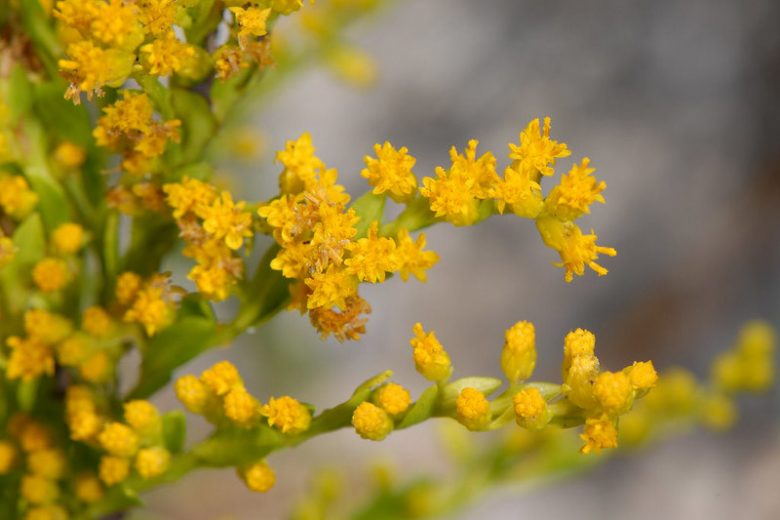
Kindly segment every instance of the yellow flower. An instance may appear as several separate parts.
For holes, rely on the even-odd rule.
[[[64,141],[58,145],[53,154],[56,161],[63,166],[67,168],[76,168],[82,165],[86,158],[86,153],[84,149],[68,141]]]
[[[138,435],[127,425],[117,422],[112,422],[105,425],[102,431],[98,436],[98,441],[103,448],[112,455],[119,457],[132,457],[138,449],[139,443]]]
[[[658,375],[651,361],[645,362],[635,362],[630,366],[625,368],[624,371],[627,374],[632,385],[637,390],[648,390],[653,388],[656,386],[658,379]]]
[[[413,328],[414,335],[416,336],[409,341],[413,349],[413,357],[417,371],[427,379],[433,381],[442,381],[448,378],[452,372],[452,366],[449,356],[441,344],[436,337],[434,332],[425,333],[422,324],[416,323]]]
[[[306,285],[311,289],[311,293],[307,301],[307,308],[312,309],[321,307],[326,309],[337,307],[343,310],[347,308],[347,299],[356,295],[357,291],[357,278],[346,270],[331,265],[325,272],[319,273],[315,273],[312,277],[305,280]]]
[[[170,0],[139,0],[137,3],[140,8],[139,19],[147,32],[157,37],[169,31],[176,21],[177,14],[183,7],[184,2],[174,2]]]
[[[32,507],[28,509],[25,516],[25,520],[68,520],[69,516],[66,510],[62,506],[55,504],[48,504],[40,506]]]
[[[173,318],[173,310],[171,302],[168,299],[166,288],[160,280],[148,283],[135,295],[135,299],[132,305],[124,314],[123,320],[127,322],[135,322],[143,325],[147,335],[152,336],[168,325]]]
[[[28,309],[24,315],[24,326],[25,330],[29,336],[48,344],[54,344],[60,342],[70,334],[72,330],[72,325],[70,321],[62,316],[48,312],[42,309]]]
[[[201,375],[201,381],[213,392],[218,396],[222,396],[228,393],[232,388],[243,386],[242,380],[235,366],[228,361],[220,361],[205,371]]]
[[[179,219],[188,213],[192,213],[200,218],[205,218],[208,209],[215,201],[217,197],[217,191],[215,187],[210,184],[194,179],[185,177],[180,183],[171,183],[163,185],[163,190],[167,195],[166,201],[174,209],[173,214],[174,218]]]
[[[268,491],[274,486],[276,479],[273,469],[264,461],[259,461],[245,468],[239,469],[238,473],[240,477],[245,483],[250,490],[257,492],[264,493]]]
[[[106,2],[96,2],[97,8],[91,26],[91,34],[93,38],[109,46],[131,50],[135,49],[143,40],[143,33],[137,17],[137,8],[133,3],[128,4],[120,0],[110,0]]]
[[[369,228],[367,236],[349,244],[349,249],[352,256],[344,261],[348,272],[357,276],[358,280],[372,283],[385,282],[386,274],[397,269],[398,262],[395,254],[396,248],[395,242],[390,238],[378,236],[378,222],[374,221]]]
[[[245,427],[251,427],[259,416],[260,410],[260,404],[254,397],[241,386],[234,386],[224,397],[223,401],[225,416],[240,426]]]
[[[54,359],[52,349],[47,345],[34,338],[29,338],[23,339],[16,336],[11,336],[5,341],[11,350],[6,369],[6,376],[9,380],[20,379],[25,381],[29,381],[45,374],[50,376],[54,374]]]
[[[566,272],[564,277],[566,282],[571,282],[574,274],[582,276],[586,265],[600,276],[606,275],[608,271],[596,262],[599,255],[616,256],[618,252],[613,248],[596,245],[597,236],[592,232],[585,236],[577,225],[568,221],[564,222],[554,218],[539,218],[537,222],[537,227],[546,245],[558,251],[561,261],[557,266],[565,268]]]
[[[394,383],[387,383],[375,391],[373,398],[374,403],[387,412],[390,416],[395,417],[401,415],[408,409],[411,404],[411,397],[409,392],[401,385]]]
[[[724,431],[729,429],[735,422],[737,418],[737,411],[732,399],[722,394],[716,394],[706,397],[701,406],[700,418],[703,424],[713,430],[718,431]]]
[[[191,65],[196,55],[194,47],[178,40],[172,29],[165,34],[156,38],[150,43],[144,45],[140,48],[142,59],[142,63],[149,74],[159,76],[168,76],[181,71]]]
[[[613,419],[606,417],[591,417],[586,420],[584,429],[580,437],[585,443],[580,451],[584,454],[588,454],[592,452],[597,454],[603,449],[617,448],[617,431]]]
[[[103,456],[100,461],[99,468],[99,475],[101,480],[108,486],[112,486],[123,481],[128,477],[130,470],[130,463],[128,459],[112,456]]]
[[[281,194],[295,194],[300,193],[315,183],[317,173],[325,169],[325,164],[315,154],[316,149],[312,143],[312,139],[309,133],[304,133],[296,141],[287,141],[284,149],[276,153],[276,161],[282,164],[284,168],[279,181]]]
[[[47,479],[56,480],[63,477],[66,467],[66,462],[65,457],[62,451],[58,449],[45,449],[36,451],[30,454],[27,459],[27,468],[33,474]]]
[[[138,452],[135,461],[135,466],[136,470],[141,477],[145,479],[153,478],[164,474],[168,469],[171,457],[170,453],[164,448],[158,446],[154,447],[142,449]]]
[[[485,429],[489,425],[491,418],[490,403],[482,392],[476,389],[469,387],[465,387],[455,400],[457,418],[460,423],[470,430],[476,431]]]
[[[26,180],[20,176],[0,175],[0,207],[4,213],[16,220],[21,220],[31,212],[38,202],[38,195],[30,189]]]
[[[564,356],[562,366],[562,378],[565,379],[570,368],[572,360],[579,356],[593,356],[595,352],[595,347],[596,339],[593,333],[584,329],[579,328],[569,332],[564,339]]]
[[[99,337],[104,337],[110,334],[113,326],[111,318],[107,312],[102,308],[98,306],[93,306],[86,309],[82,316],[81,325],[82,329],[92,336]]]
[[[386,411],[370,402],[362,402],[354,411],[352,417],[352,424],[356,431],[360,437],[368,440],[379,441],[384,439],[392,431],[394,426],[391,418]]]
[[[535,347],[535,329],[532,323],[525,321],[519,321],[505,332],[505,342],[501,357],[501,368],[510,383],[514,384],[516,382],[528,379],[532,374],[535,367],[537,355]]]
[[[32,273],[32,277],[35,284],[40,290],[46,293],[56,292],[69,283],[71,276],[67,265],[63,260],[56,258],[45,258],[34,265]]]
[[[521,173],[528,173],[532,179],[538,180],[538,175],[551,176],[554,172],[553,167],[557,158],[567,157],[571,153],[566,144],[550,139],[551,119],[545,116],[543,129],[540,129],[540,120],[537,118],[531,121],[519,135],[520,145],[509,143],[510,152],[508,157],[513,160],[511,168]]]
[[[403,281],[407,281],[412,274],[419,280],[423,282],[427,281],[427,275],[426,271],[438,262],[439,256],[435,251],[422,251],[426,244],[426,237],[424,233],[420,233],[416,241],[412,239],[407,229],[401,229],[396,239],[396,258],[398,265],[398,269],[400,276]]]
[[[261,413],[268,418],[268,422],[272,427],[276,427],[284,433],[290,435],[296,435],[305,431],[309,428],[311,421],[311,413],[308,407],[291,397],[287,396],[283,396],[278,398],[271,398],[268,403],[261,408]]]
[[[125,420],[136,432],[142,435],[149,435],[159,432],[161,425],[160,416],[156,407],[150,402],[146,400],[135,400],[124,403],[123,407]]]
[[[36,475],[25,475],[22,479],[20,487],[21,496],[30,503],[36,504],[40,504],[55,501],[59,494],[59,489],[55,481]]]
[[[597,377],[593,386],[593,394],[603,411],[609,415],[614,416],[622,414],[626,412],[631,408],[634,398],[634,389],[630,379],[624,372],[602,372]]]
[[[194,413],[201,414],[205,412],[207,404],[210,400],[210,389],[194,375],[186,375],[181,377],[176,381],[175,386],[176,396],[188,410]]]
[[[507,204],[517,216],[525,218],[536,218],[541,212],[544,206],[544,202],[541,192],[541,185],[527,172],[519,171],[507,166],[504,172],[504,177],[496,182],[491,191],[491,196],[495,198],[498,211],[503,214]]]
[[[429,199],[430,207],[436,217],[440,217],[457,226],[472,225],[479,217],[479,199],[485,199],[489,197],[493,187],[498,179],[495,169],[496,158],[489,151],[477,160],[476,151],[478,141],[470,140],[464,154],[460,155],[454,147],[450,150],[452,164],[448,172],[441,167],[436,168],[436,178],[425,177],[420,192],[423,196]]]
[[[250,213],[245,210],[245,202],[234,203],[231,195],[227,192],[222,192],[220,197],[215,200],[213,204],[204,211],[203,229],[215,238],[224,239],[226,245],[233,250],[237,250],[242,246],[244,238],[252,236],[252,218]]]
[[[13,443],[7,440],[0,440],[0,475],[5,475],[11,471],[17,459],[17,450]]]
[[[114,365],[109,355],[106,351],[102,350],[95,353],[85,360],[79,366],[79,372],[85,381],[93,383],[104,383],[109,380],[113,373]]]
[[[513,407],[516,417],[516,421],[518,425],[531,430],[539,430],[545,427],[550,420],[552,415],[547,405],[546,401],[538,389],[531,387],[526,387],[515,394],[513,398]]]
[[[83,244],[84,238],[84,229],[79,224],[73,223],[65,223],[56,228],[53,233],[52,240],[55,248],[59,253],[68,254],[73,254],[80,250]]]
[[[142,280],[140,276],[131,272],[123,272],[117,279],[115,293],[117,301],[122,305],[129,305],[135,298],[142,285]]]
[[[135,60],[134,53],[118,49],[103,49],[88,40],[84,40],[69,44],[65,52],[68,58],[59,60],[58,65],[71,85],[64,96],[79,104],[79,91],[86,92],[90,98],[93,92],[101,93],[101,88],[105,85],[116,87],[120,86],[131,74]]]
[[[263,9],[258,7],[251,6],[246,8],[236,7],[232,7],[229,9],[235,16],[239,29],[238,35],[240,41],[244,38],[251,36],[262,36],[267,34],[267,30],[266,23],[271,11],[270,8]]]
[[[576,405],[584,409],[592,409],[596,407],[598,403],[593,393],[593,389],[595,381],[599,373],[599,362],[595,355],[582,355],[573,358],[569,369],[564,379],[564,393],[569,400]]]
[[[103,489],[101,484],[94,474],[90,473],[81,473],[75,478],[74,490],[77,497],[82,501],[88,503],[93,503],[99,501],[103,496]]]
[[[563,220],[574,220],[585,214],[590,213],[590,205],[595,202],[606,203],[601,193],[606,187],[606,182],[598,181],[590,175],[596,170],[589,167],[590,159],[586,157],[582,161],[580,165],[575,164],[568,174],[562,176],[559,185],[553,188],[545,200],[547,212]]]
[[[387,193],[395,202],[405,202],[414,196],[417,188],[417,181],[412,171],[416,161],[414,157],[408,154],[408,148],[402,147],[397,151],[388,141],[381,145],[375,143],[374,148],[377,159],[365,155],[364,161],[367,167],[361,171],[361,175],[366,179],[373,188],[372,192],[377,195]]]

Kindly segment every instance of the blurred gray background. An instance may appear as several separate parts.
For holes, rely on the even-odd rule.
[[[192,373],[223,357],[239,361],[251,391],[261,398],[288,393],[322,408],[343,400],[365,377],[388,368],[415,393],[426,386],[413,369],[408,342],[414,321],[435,330],[454,360],[456,375],[497,374],[504,329],[523,318],[537,325],[540,377],[558,378],[563,335],[581,326],[595,331],[603,364],[615,369],[637,359],[653,359],[659,368],[680,364],[705,377],[710,358],[730,345],[743,321],[760,317],[780,326],[780,104],[777,97],[780,86],[780,5],[776,0],[635,2],[609,1],[573,2],[429,0],[399,2],[350,31],[354,40],[376,58],[381,75],[377,87],[365,91],[346,88],[321,68],[299,76],[252,122],[267,135],[269,151],[309,130],[323,160],[336,168],[354,196],[366,189],[359,172],[375,141],[410,147],[420,179],[448,161],[448,148],[476,137],[505,164],[506,146],[533,117],[552,116],[554,138],[567,142],[574,153],[559,168],[588,155],[607,185],[605,206],[598,205],[581,226],[594,228],[603,244],[617,247],[619,256],[604,261],[610,275],[598,279],[592,272],[566,285],[561,269],[550,266],[556,255],[542,244],[532,222],[511,217],[495,218],[468,230],[440,224],[428,232],[429,246],[442,256],[426,284],[396,280],[361,290],[374,309],[364,339],[358,343],[320,342],[307,320],[289,312],[228,350],[212,353],[183,370]],[[456,518],[709,518],[780,518],[780,444],[777,394],[744,400],[739,426],[724,435],[697,433],[610,462],[581,478],[531,490],[509,486],[486,497]],[[147,512],[136,518],[227,519],[283,518],[317,467],[345,468],[352,491],[359,493],[366,466],[376,459],[393,459],[401,476],[447,471],[432,425],[393,434],[385,443],[364,442],[347,430],[269,458],[278,475],[277,487],[266,495],[251,495],[230,472],[204,471],[185,480],[184,485],[154,492]],[[270,155],[251,167],[226,164],[247,199],[264,199],[275,194],[277,170]],[[174,406],[170,391],[160,403]]]

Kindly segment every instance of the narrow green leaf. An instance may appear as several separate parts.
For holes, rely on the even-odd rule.
[[[432,416],[435,408],[440,388],[436,385],[432,385],[424,391],[408,411],[400,423],[398,424],[397,429],[401,429],[409,427],[424,421]]]
[[[164,414],[162,418],[164,444],[169,451],[174,454],[182,452],[186,438],[186,417],[182,411],[176,410]]]

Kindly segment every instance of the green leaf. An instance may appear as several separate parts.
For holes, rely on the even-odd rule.
[[[256,325],[270,318],[283,309],[289,299],[288,279],[284,278],[279,271],[271,269],[270,262],[274,259],[280,248],[277,244],[272,244],[264,254],[259,263],[257,269],[249,283],[243,288],[241,306],[233,323],[232,327],[235,332],[241,332],[251,326]]]
[[[282,433],[267,427],[260,427],[255,429],[246,430],[234,429],[218,431],[213,436],[194,447],[192,453],[205,465],[216,467],[237,466],[251,463],[266,456],[271,452],[285,444],[287,440]]]
[[[163,434],[164,443],[169,452],[174,454],[182,452],[186,438],[186,417],[182,411],[176,410],[164,414],[162,418]]]
[[[50,231],[69,220],[69,205],[64,191],[59,183],[53,179],[47,169],[36,166],[29,166],[26,171],[26,175],[32,187],[38,195],[38,208],[45,224]]]
[[[30,271],[33,265],[45,255],[45,239],[42,221],[38,213],[33,213],[26,218],[16,230],[13,236],[13,242],[17,251],[13,261],[0,271],[0,279],[2,283],[3,293],[10,313],[15,314],[22,312],[27,306],[30,294],[29,284],[30,280]]]
[[[18,64],[14,65],[8,78],[8,93],[7,104],[10,110],[11,120],[15,122],[22,116],[26,114],[30,111],[33,102],[32,87],[23,68]]]
[[[185,177],[205,181],[209,179],[213,176],[214,170],[213,166],[209,163],[205,162],[197,162],[172,171],[171,174],[165,173],[165,180],[169,182],[180,182]]]
[[[150,341],[143,355],[139,380],[136,386],[128,395],[128,399],[146,398],[160,388],[167,384],[171,377],[174,370],[214,345],[217,339],[217,325],[213,320],[198,316],[185,316],[172,325],[163,330]]]
[[[98,502],[88,508],[85,514],[84,518],[103,518],[114,513],[122,512],[138,506],[143,505],[143,502],[135,491],[125,486],[120,485],[110,488],[105,496]]]
[[[479,377],[475,376],[459,379],[448,384],[442,389],[442,404],[446,407],[452,405],[462,390],[469,387],[478,390],[488,396],[502,386],[503,381],[499,379],[490,377]]]
[[[432,416],[437,401],[439,390],[438,385],[432,385],[424,391],[408,411],[401,422],[398,424],[397,429],[401,429],[409,427],[424,421]]]
[[[48,131],[53,132],[59,139],[69,141],[85,148],[93,147],[92,128],[89,114],[85,105],[75,105],[70,101],[64,99],[63,94],[67,86],[61,79],[36,84],[33,92],[36,116]]]
[[[21,410],[27,412],[31,412],[35,405],[38,391],[38,379],[34,379],[29,381],[21,381],[17,388],[17,402]]]
[[[371,224],[375,221],[381,222],[383,216],[386,197],[383,195],[376,195],[369,191],[353,202],[351,206],[356,212],[360,218],[359,223],[355,226],[358,232],[354,239],[365,237]]]
[[[179,164],[187,164],[197,161],[202,155],[208,143],[214,136],[217,126],[208,103],[203,96],[183,89],[172,89],[171,100],[175,114],[182,122],[182,129],[181,156],[177,158]]]

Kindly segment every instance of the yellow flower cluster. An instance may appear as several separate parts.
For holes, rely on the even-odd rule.
[[[162,122],[154,120],[154,108],[146,93],[122,90],[123,97],[113,104],[103,108],[104,115],[99,119],[93,133],[97,144],[122,155],[122,168],[129,173],[140,176],[150,171],[153,167],[153,161],[163,153],[168,141],[178,142],[180,121],[176,119]]]
[[[296,280],[291,290],[294,299],[293,306],[304,312],[308,311],[313,324],[324,337],[332,334],[339,340],[358,338],[363,331],[365,320],[360,316],[371,309],[358,294],[358,283],[383,283],[391,272],[399,272],[405,281],[411,273],[424,281],[424,271],[432,266],[438,258],[435,253],[423,250],[425,240],[422,234],[415,242],[406,231],[393,236],[381,236],[378,222],[367,223],[365,236],[359,236],[357,227],[361,222],[354,208],[347,208],[350,198],[337,182],[337,170],[327,168],[322,160],[317,157],[309,135],[304,133],[298,140],[288,142],[285,149],[277,154],[277,160],[285,166],[280,178],[281,196],[259,208],[259,215],[265,219],[281,249],[271,263],[271,268],[280,271],[284,277]]]
[[[407,389],[396,383],[387,383],[374,390],[369,401],[362,402],[354,409],[351,419],[351,423],[358,435],[366,440],[378,441],[382,440],[393,431],[395,424],[400,422],[412,403],[411,396]]]
[[[167,196],[167,203],[171,207],[182,237],[188,245],[182,253],[198,262],[188,274],[188,278],[194,282],[201,293],[209,299],[220,301],[228,297],[231,289],[243,275],[244,264],[237,252],[253,235],[253,225],[252,214],[246,210],[246,203],[242,201],[235,203],[228,191],[219,192],[211,185],[195,179],[185,179],[180,183],[165,184],[163,189]]]
[[[124,403],[124,422],[112,421],[105,422],[94,439],[105,452],[100,461],[99,468],[99,478],[107,486],[116,485],[129,477],[133,468],[142,479],[151,479],[162,475],[169,469],[172,454],[163,446],[161,417],[156,407],[146,400],[135,400]]]
[[[572,280],[574,275],[583,275],[586,265],[602,276],[608,272],[596,262],[600,253],[611,257],[616,254],[615,249],[596,245],[596,234],[584,234],[574,221],[590,211],[590,205],[596,202],[604,203],[602,192],[607,184],[590,176],[594,171],[587,157],[579,164],[575,164],[546,197],[542,193],[541,178],[554,175],[554,167],[557,159],[567,157],[571,153],[566,144],[557,142],[550,137],[551,120],[545,117],[543,128],[539,119],[532,120],[521,133],[519,144],[510,144],[509,163],[502,178],[496,172],[496,157],[489,152],[477,157],[477,140],[471,140],[462,155],[453,147],[450,152],[451,165],[448,169],[436,167],[436,177],[425,177],[419,193],[428,200],[430,209],[436,217],[458,226],[472,225],[491,215],[495,210],[502,214],[508,209],[520,217],[534,219],[544,243],[559,253],[567,282]]]
[[[271,397],[266,404],[262,404],[246,390],[242,378],[234,365],[227,361],[221,361],[204,371],[199,378],[193,375],[182,376],[175,382],[175,390],[178,398],[190,412],[202,415],[212,423],[223,426],[228,425],[244,429],[257,428],[272,428],[289,437],[293,437],[304,433],[310,428],[312,413],[310,407],[289,396]],[[275,479],[273,471],[264,460],[238,469],[239,476],[252,491],[265,492],[273,486]]]
[[[17,221],[21,220],[31,212],[35,207],[38,201],[38,195],[32,191],[24,177],[17,175],[9,175],[4,172],[0,172],[0,209],[6,215]]]
[[[174,30],[174,24],[186,17],[185,8],[188,2],[176,2],[161,0],[58,0],[53,15],[60,23],[61,38],[67,43],[66,58],[59,61],[59,67],[70,84],[67,97],[78,103],[80,92],[85,92],[90,99],[94,93],[101,95],[103,86],[118,87],[134,72],[136,61],[146,74],[166,76],[176,72],[191,78],[198,77],[192,74],[196,52],[196,47],[179,40]]]
[[[581,437],[585,444],[582,449],[583,453],[598,452],[605,448],[613,448],[617,446],[617,418],[631,409],[635,398],[640,397],[656,385],[658,377],[651,362],[643,362],[635,363],[620,372],[601,371],[598,359],[595,355],[595,336],[587,330],[578,329],[567,334],[564,343],[564,358],[562,370],[563,384],[563,393],[569,402],[584,411],[586,417],[585,428]]]
[[[177,397],[190,412],[203,415],[212,422],[219,423],[225,418],[241,428],[252,428],[264,423],[290,436],[301,434],[308,429],[311,421],[311,412],[309,408],[292,397],[286,396],[271,398],[266,404],[262,404],[246,390],[241,377],[234,365],[227,361],[222,361],[203,372],[199,378],[192,375],[185,375],[177,380],[175,386]]]
[[[133,322],[142,325],[147,335],[152,336],[170,324],[174,317],[175,305],[173,298],[173,291],[169,284],[168,276],[161,274],[154,275],[145,280],[135,273],[125,272],[117,278],[115,292],[117,303],[124,309],[123,320],[127,322]]]
[[[25,518],[68,518],[66,511],[59,500],[67,501],[63,493],[67,475],[68,463],[65,453],[56,443],[52,430],[30,416],[18,413],[8,421],[7,431],[9,438],[0,440],[0,476],[16,470],[23,470],[23,475],[19,484],[19,493],[26,503]],[[40,516],[47,514],[56,516]]]

